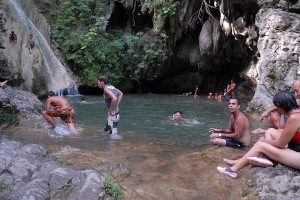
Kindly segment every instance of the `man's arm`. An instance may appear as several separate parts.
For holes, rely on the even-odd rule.
[[[117,88],[118,96],[118,105],[121,101],[123,96],[123,93],[118,89]]]
[[[276,106],[272,106],[272,107],[263,112],[260,118],[258,119],[262,122],[264,119],[268,119],[268,118],[270,115],[270,113],[278,109],[277,108]]]
[[[210,132],[215,133],[228,133],[226,134],[232,133],[231,129],[227,128],[228,129],[220,129],[214,128],[210,128]]]
[[[233,120],[233,116],[231,116],[229,122],[228,128],[226,129],[222,129],[210,128],[210,132],[213,134],[210,135],[210,139],[211,137],[212,139],[218,137],[224,137],[222,136],[226,134],[227,135],[233,132],[231,128],[231,121]]]
[[[48,113],[51,107],[51,100],[52,102],[51,97],[47,99],[46,104],[46,110],[45,108],[46,112],[47,113]]]

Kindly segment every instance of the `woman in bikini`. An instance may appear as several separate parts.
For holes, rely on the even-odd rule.
[[[221,173],[225,174],[233,178],[237,178],[237,172],[247,165],[251,164],[256,164],[262,166],[269,166],[273,165],[271,161],[259,157],[263,154],[273,160],[285,165],[296,169],[300,169],[300,111],[295,98],[291,92],[283,91],[278,93],[273,97],[273,102],[276,107],[281,114],[287,114],[288,118],[282,132],[273,129],[275,137],[272,139],[263,139],[258,141],[241,159],[237,160],[230,160],[224,159],[226,163],[234,165],[231,167],[217,167],[217,170]]]

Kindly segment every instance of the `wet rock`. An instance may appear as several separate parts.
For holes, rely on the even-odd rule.
[[[12,106],[16,108],[19,111],[22,116],[27,117],[39,117],[41,112],[44,110],[44,106],[41,101],[37,98],[37,96],[29,92],[21,90],[14,89],[10,86],[6,86],[4,89],[0,89],[0,102],[7,105],[8,106]]]
[[[56,161],[54,156],[49,155],[46,149],[38,145],[32,144],[23,145],[17,142],[8,140],[6,137],[0,137],[0,180],[1,184],[7,186],[2,190],[0,192],[0,199],[37,199],[41,200],[46,199],[91,199],[107,198],[104,189],[104,176],[99,172],[95,170],[90,170],[80,171],[72,169],[72,166],[63,166]]]
[[[254,183],[260,199],[266,200],[269,199],[290,199],[300,199],[300,171],[279,164],[275,167],[262,168],[258,167],[251,167],[250,172],[249,180]]]

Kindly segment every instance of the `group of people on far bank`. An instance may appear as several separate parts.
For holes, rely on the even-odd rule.
[[[236,96],[235,90],[236,88],[236,84],[234,80],[232,79],[231,81],[224,90],[224,92],[215,92],[214,96],[212,92],[210,92],[207,97],[209,99],[215,99],[219,101],[219,102],[223,101],[228,102],[231,98],[235,98]]]
[[[210,129],[211,134],[210,136],[212,145],[225,146],[237,148],[250,147],[252,143],[252,134],[264,134],[244,156],[237,160],[223,159],[223,161],[232,166],[230,167],[217,167],[218,171],[233,178],[237,178],[237,172],[247,165],[251,164],[264,167],[273,166],[273,161],[275,161],[285,165],[296,169],[300,169],[300,111],[299,107],[300,103],[300,80],[296,80],[293,85],[294,94],[289,91],[281,91],[276,94],[273,99],[274,106],[264,112],[260,118],[260,120],[269,119],[269,126],[267,130],[261,129],[257,129],[251,132],[248,119],[239,109],[239,103],[238,99],[229,99],[228,109],[232,113],[229,122],[229,127],[225,129],[213,128]]]
[[[35,39],[32,34],[29,34],[27,39],[26,46],[28,49],[30,54],[32,54],[34,46],[35,46]],[[15,32],[13,31],[12,30],[9,36],[9,39],[10,43],[17,43],[17,36]]]
[[[215,99],[219,101],[219,102],[223,101],[228,102],[231,98],[235,98],[236,96],[235,92],[236,86],[236,84],[234,80],[233,79],[230,81],[230,85],[229,83],[224,90],[224,92],[215,92],[214,94],[211,92],[210,91],[206,99]],[[181,95],[184,96],[192,96],[192,94],[195,98],[199,97],[200,91],[198,85],[196,85],[194,91],[194,95],[192,91],[188,92],[185,92]]]

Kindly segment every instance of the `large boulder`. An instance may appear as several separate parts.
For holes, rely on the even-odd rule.
[[[47,152],[48,151],[39,145],[31,144],[24,145],[14,141],[10,141],[7,137],[0,136],[0,180],[2,187],[5,186],[0,192],[0,199],[109,199],[104,190],[104,176],[99,172],[95,170],[86,170],[82,171],[71,169],[73,166],[64,166],[57,162],[55,157]]]
[[[256,24],[259,29],[260,36],[258,42],[259,61],[255,67],[259,69],[258,73],[259,81],[253,98],[249,106],[249,110],[256,110],[261,111],[268,107],[272,106],[272,99],[275,93],[280,90],[290,89],[295,79],[299,78],[300,54],[300,39],[299,35],[300,31],[300,15],[281,10],[269,9],[261,9],[256,17]]]
[[[19,112],[22,117],[39,117],[44,109],[44,107],[42,103],[37,97],[37,96],[29,92],[21,90],[15,89],[9,86],[4,87],[6,88],[0,88],[0,101],[1,105],[4,105],[9,107],[13,107]]]

